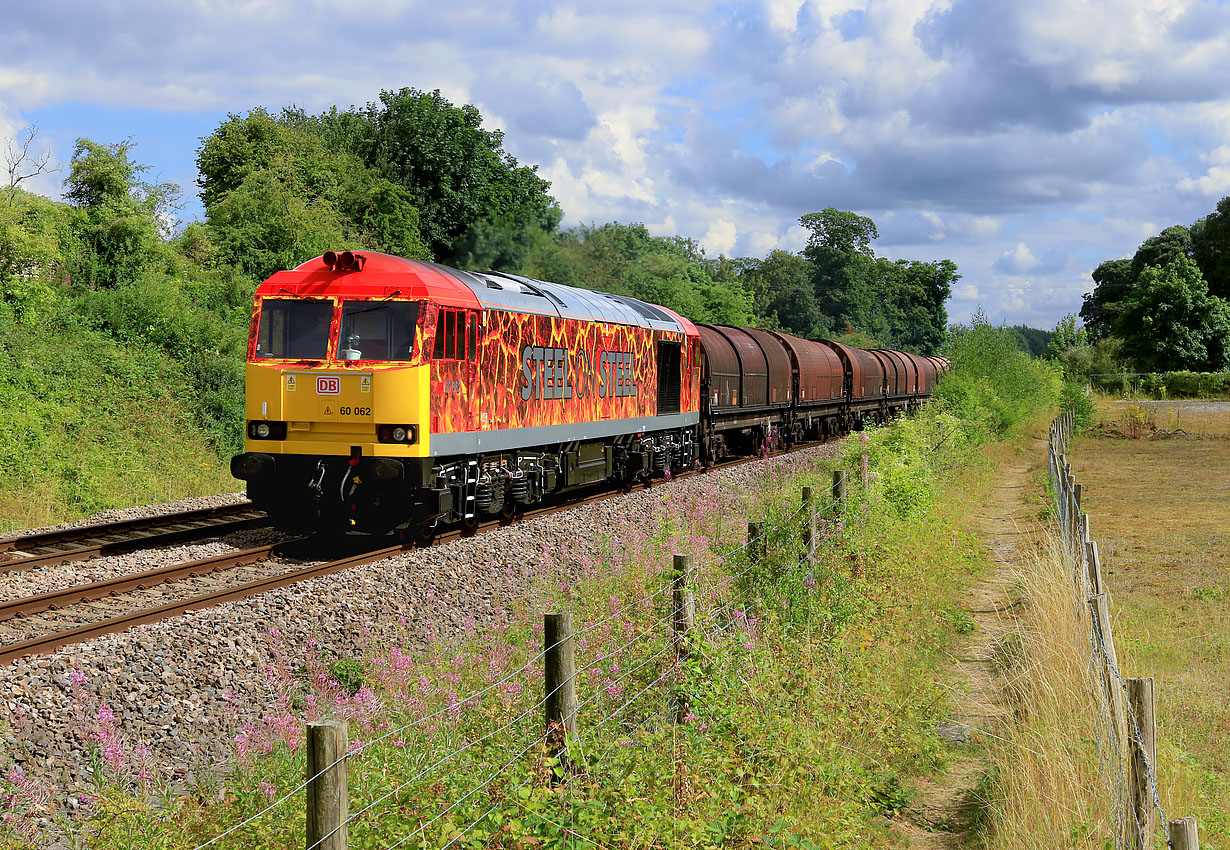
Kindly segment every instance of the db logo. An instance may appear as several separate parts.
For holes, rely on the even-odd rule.
[[[318,376],[316,380],[316,390],[318,395],[340,395],[340,378],[333,376]]]

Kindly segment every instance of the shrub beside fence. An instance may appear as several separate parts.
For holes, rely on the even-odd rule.
[[[1075,598],[1088,614],[1091,670],[1101,687],[1094,696],[1099,708],[1096,739],[1115,830],[1114,847],[1132,850],[1153,850],[1159,818],[1170,850],[1198,850],[1196,818],[1190,817],[1167,821],[1158,792],[1156,749],[1156,708],[1153,677],[1123,678],[1115,646],[1110,611],[1110,593],[1102,574],[1098,545],[1090,533],[1090,517],[1082,508],[1083,487],[1073,479],[1067,452],[1075,427],[1075,415],[1070,410],[1055,420],[1050,429],[1048,448],[1048,469],[1064,563],[1071,568]]]
[[[1162,373],[1119,373],[1093,374],[1089,376],[1089,384],[1099,391],[1124,395],[1146,394],[1158,398],[1217,398],[1230,396],[1230,372],[1203,373],[1186,371],[1177,371]]]

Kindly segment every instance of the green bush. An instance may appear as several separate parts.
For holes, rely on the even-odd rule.
[[[141,342],[117,342],[61,305],[62,312],[44,325],[25,325],[0,316],[0,410],[5,411],[5,428],[0,429],[0,466],[6,473],[0,484],[0,527],[7,529],[64,520],[107,508],[154,502],[234,488],[215,453],[207,447],[188,413],[189,381],[180,365],[157,348]]]
[[[1142,391],[1158,398],[1215,398],[1230,395],[1230,372],[1211,373],[1207,372],[1174,371],[1165,373],[1146,376],[1142,384]]]
[[[1075,381],[1065,381],[1062,386],[1060,401],[1061,409],[1066,410],[1070,409],[1074,412],[1077,428],[1082,430],[1093,425],[1097,418],[1095,405],[1082,384]]]
[[[243,280],[205,273],[187,281],[159,269],[149,269],[133,280],[108,289],[83,294],[80,309],[106,331],[128,344],[154,343],[179,363],[185,382],[181,390],[194,419],[218,454],[225,456],[241,451],[244,402],[244,362],[248,313],[252,293]],[[204,301],[210,309],[201,308]]]
[[[1014,334],[1009,329],[992,327],[981,314],[976,314],[971,327],[954,327],[946,352],[951,364],[950,371],[944,374],[935,391],[935,396],[941,405],[959,418],[985,427],[992,435],[1001,436],[1057,400],[1060,387],[1059,367],[1030,357],[1018,348]]]
[[[1111,374],[1090,375],[1089,380],[1090,386],[1094,389],[1104,393],[1121,396],[1130,394],[1133,387],[1133,377],[1125,373]]]

